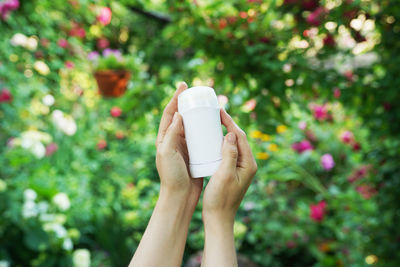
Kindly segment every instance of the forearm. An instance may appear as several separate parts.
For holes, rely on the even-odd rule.
[[[233,220],[219,220],[208,220],[204,222],[205,236],[205,243],[203,257],[201,266],[204,267],[215,266],[219,266],[234,267],[238,266],[237,261],[237,257],[235,248],[233,226]]]
[[[184,200],[180,196],[170,192],[161,190],[159,198],[148,225],[129,267],[139,267],[144,266],[153,267],[164,266],[180,266],[186,241],[188,229],[193,212],[193,208]]]

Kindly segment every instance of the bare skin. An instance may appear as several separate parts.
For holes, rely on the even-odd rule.
[[[177,98],[180,93],[187,89],[186,83],[180,83],[173,97],[163,112],[156,143],[157,151],[156,164],[160,179],[160,194],[151,218],[140,243],[130,263],[130,267],[180,266],[186,241],[190,221],[200,196],[203,185],[203,178],[192,178],[188,170],[189,163],[182,118],[177,112]],[[211,178],[204,192],[203,205],[203,220],[205,228],[205,245],[202,266],[237,266],[236,253],[234,245],[233,228],[234,217],[242,199],[257,169],[255,161],[247,141],[245,133],[237,126],[225,111],[221,109],[221,120],[229,132],[224,139],[222,151],[222,162],[220,168]]]

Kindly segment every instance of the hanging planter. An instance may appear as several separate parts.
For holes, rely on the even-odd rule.
[[[129,81],[131,76],[131,72],[129,70],[133,68],[133,58],[129,56],[123,56],[120,51],[106,48],[103,52],[101,57],[98,52],[91,52],[88,56],[89,60],[93,62],[95,66],[94,76],[98,85],[99,90],[100,94],[106,97],[119,97],[123,95],[127,89],[127,85]]]
[[[129,71],[125,70],[104,70],[102,71],[96,71],[94,74],[101,95],[108,97],[117,97],[122,96],[125,92],[131,75]]]

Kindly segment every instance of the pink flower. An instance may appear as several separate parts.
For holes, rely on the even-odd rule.
[[[298,124],[298,128],[302,130],[305,130],[307,126],[307,123],[304,121],[300,121]]]
[[[69,69],[75,68],[73,67],[75,66],[74,63],[72,61],[66,61],[65,63],[65,67]]]
[[[292,144],[292,149],[293,149],[299,153],[301,154],[302,153],[308,150],[313,150],[313,147],[311,143],[307,140],[303,140],[303,141],[295,143]]]
[[[106,7],[102,7],[100,10],[100,14],[97,16],[97,20],[102,24],[104,25],[104,26],[109,24],[111,20],[112,14],[112,12],[110,8]]]
[[[321,20],[323,16],[326,12],[325,8],[323,7],[319,7],[309,14],[309,15],[306,19],[307,23],[313,26],[318,26],[321,24]]]
[[[310,218],[316,222],[321,222],[323,219],[325,214],[326,202],[324,201],[320,201],[320,202],[314,205],[312,204],[310,204]]]
[[[354,141],[354,136],[352,132],[350,131],[344,131],[340,136],[341,141],[344,143],[348,144]]]
[[[107,142],[103,139],[101,139],[97,144],[97,148],[98,150],[102,150],[107,147]]]
[[[334,87],[334,96],[336,99],[340,98],[341,94],[341,90],[340,89],[336,87],[335,89]]]
[[[331,154],[325,154],[321,157],[320,161],[323,168],[327,171],[331,170],[335,165],[334,159],[333,158]]]
[[[113,117],[117,117],[121,116],[122,112],[121,108],[120,108],[116,106],[114,107],[112,107],[110,111],[111,116]]]
[[[67,40],[65,39],[59,39],[57,43],[59,47],[63,48],[67,48],[69,44]]]
[[[98,59],[99,55],[100,54],[96,51],[93,51],[89,53],[87,57],[90,61],[96,61]]]
[[[326,105],[322,105],[314,104],[312,107],[313,115],[315,119],[322,121],[328,118],[328,111]]]
[[[19,8],[19,1],[17,0],[6,0],[1,2],[0,3],[0,16],[2,20],[6,20],[10,12]]]
[[[256,100],[254,99],[250,99],[252,100],[247,100],[249,101],[245,102],[244,106],[247,111],[251,111],[255,109],[256,105]]]
[[[11,93],[8,89],[4,88],[0,91],[0,103],[5,102],[11,102],[13,98]]]
[[[50,156],[58,150],[58,145],[55,143],[50,143],[50,144],[46,146],[46,151],[45,155],[48,156]]]

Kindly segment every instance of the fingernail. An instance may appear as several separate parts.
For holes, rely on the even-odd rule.
[[[228,133],[227,136],[227,141],[231,144],[236,144],[236,135],[233,133]]]
[[[175,112],[173,118],[172,122],[173,120],[173,122],[177,120],[178,114],[178,112]]]

